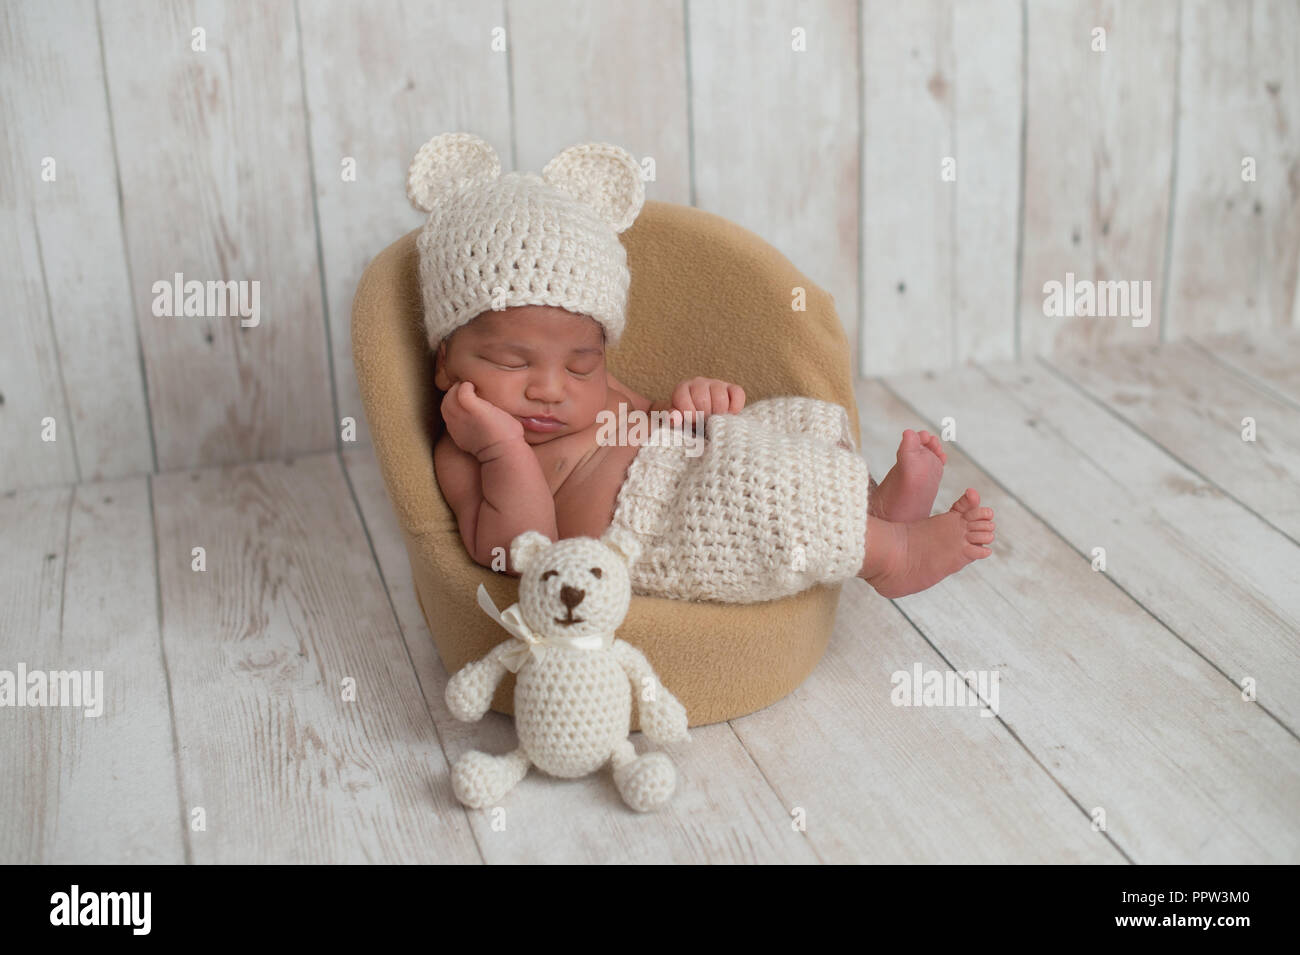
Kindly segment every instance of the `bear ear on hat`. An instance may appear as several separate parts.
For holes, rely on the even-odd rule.
[[[500,160],[492,146],[480,137],[467,133],[445,133],[434,137],[421,147],[409,166],[407,180],[407,196],[412,205],[421,212],[429,213],[439,198],[457,188],[478,183],[490,182],[499,176],[501,169]]]
[[[612,227],[616,233],[621,233],[634,222],[644,203],[645,195],[640,169],[632,155],[620,147],[605,143],[586,143],[570,147],[557,154],[543,169],[542,178],[548,183],[592,207],[598,216]]]

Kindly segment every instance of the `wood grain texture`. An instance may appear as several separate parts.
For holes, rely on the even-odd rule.
[[[1018,262],[1021,139],[1024,89],[1024,34],[1021,5],[1014,0],[979,0],[951,5],[954,79],[951,110],[954,146],[958,169],[952,213],[955,239],[952,294],[953,356],[954,362],[1002,360],[1016,358],[1015,313],[1017,304],[1016,269]]]
[[[0,526],[4,531],[4,546],[0,548],[0,578],[4,587],[4,599],[0,604],[0,642],[6,650],[2,667],[16,674],[19,662],[33,669],[59,669],[57,649],[61,632],[60,618],[65,574],[69,511],[74,491],[70,488],[10,492],[0,499]],[[0,863],[34,864],[50,858],[57,825],[61,774],[56,753],[65,728],[81,715],[49,708],[5,708],[0,711],[0,751],[9,770],[0,774]]]
[[[152,511],[148,479],[137,477],[109,483],[81,484],[76,489],[69,527],[60,652],[72,664],[104,671],[105,715],[78,725],[80,732],[65,736],[58,750],[62,771],[58,825],[50,861],[68,863],[177,863],[185,861],[186,828],[177,788],[177,766],[170,695],[160,640]]]
[[[164,5],[138,1],[102,7],[108,87],[121,169],[126,234],[133,275],[132,298],[144,354],[159,466],[160,470],[259,459],[336,446],[335,419],[328,366],[294,10],[286,4],[184,2]],[[155,317],[153,283],[171,281],[178,271],[186,280],[259,282],[261,317],[256,327],[244,327],[239,317]],[[192,29],[205,29],[207,52],[191,50]]]
[[[539,172],[558,151],[584,141],[605,141],[624,147],[641,163],[653,158],[655,179],[645,182],[647,199],[691,204],[690,128],[683,4],[674,0],[657,0],[633,4],[612,4],[589,0],[508,1],[505,6],[509,24],[515,154],[519,171]]]
[[[11,187],[0,187],[0,256],[13,265],[2,274],[10,317],[4,322],[4,347],[0,347],[0,482],[6,488],[15,489],[76,482],[78,474],[75,443],[75,427],[61,377],[57,341],[50,318],[35,220],[29,204],[19,201]],[[43,440],[46,418],[54,419],[53,440]],[[6,181],[12,185],[22,173],[5,174]]]
[[[159,638],[150,500],[146,479],[139,477],[112,482],[83,484],[71,489],[28,491],[0,500],[0,526],[5,530],[5,599],[10,608],[0,629],[1,667],[12,672],[20,661],[32,669],[101,672],[102,698],[90,709],[76,707],[0,709],[0,764],[8,766],[0,808],[0,861],[44,864],[177,863],[184,861],[184,827],[179,807],[171,713]]]
[[[117,172],[106,100],[95,4],[90,0],[61,0],[50,4],[13,4],[0,19],[0,70],[7,93],[4,109],[4,182],[0,186],[4,239],[16,267],[4,271],[0,283],[12,320],[15,340],[0,351],[0,388],[7,398],[0,408],[0,488],[81,480],[98,480],[153,470],[152,452],[118,204]],[[38,420],[48,414],[58,420],[58,448],[40,448]],[[46,181],[47,162],[52,161],[53,181]]]
[[[1088,818],[997,719],[981,715],[982,707],[895,706],[891,700],[894,672],[949,671],[947,663],[901,613],[861,580],[844,584],[836,630],[825,656],[802,686],[779,703],[731,723],[735,732],[791,813],[797,807],[807,815],[807,841],[826,863],[1124,863],[1123,855],[1102,835],[1091,832]]]
[[[631,737],[638,753],[660,748],[669,754],[678,773],[678,789],[669,805],[652,814],[638,815],[624,805],[607,767],[582,779],[566,780],[549,777],[534,768],[502,801],[500,812],[468,811],[468,821],[487,863],[581,863],[816,862],[818,856],[804,836],[791,828],[788,811],[726,723],[691,729],[691,742],[664,747],[648,742],[639,732]],[[343,456],[426,701],[451,762],[472,749],[501,754],[518,746],[512,718],[490,711],[477,723],[459,723],[447,711],[444,696],[448,674],[440,661],[415,594],[407,554],[375,460],[366,450],[351,450]],[[454,801],[446,769],[433,784]]]
[[[688,4],[688,23],[694,204],[753,231],[784,254],[806,276],[833,296],[851,356],[858,354],[858,129],[857,10],[849,0],[823,0],[795,5],[768,0],[758,3],[727,0]],[[802,30],[807,49],[794,50],[794,30]],[[791,310],[792,322],[801,314]]]
[[[968,358],[1014,358],[1014,316],[1022,74],[1022,17],[1018,2],[987,2],[971,5],[934,0],[902,6],[869,1],[863,5],[860,61],[863,72],[861,217],[863,241],[862,274],[863,312],[859,366],[862,374],[876,375],[893,369],[943,367]]]
[[[1296,629],[1280,639],[1262,636],[1256,620],[1212,621],[1221,627],[1214,639],[1166,613],[1169,603],[1228,603],[1234,596],[1201,562],[1230,566],[1234,554],[1204,554],[1223,529],[1211,517],[1192,525],[1184,554],[1171,553],[1153,527],[1142,527],[1142,544],[1126,540],[1117,524],[1138,525],[1119,474],[1101,482],[1093,458],[1056,446],[1064,437],[1105,457],[1133,457],[1118,434],[1125,427],[1108,416],[1102,428],[1091,428],[1084,413],[1071,418],[1032,372],[1006,365],[1011,381],[979,386],[959,373],[891,378],[885,383],[921,412],[923,420],[875,383],[865,383],[859,398],[875,415],[864,414],[864,448],[896,447],[900,425],[934,426],[942,416],[956,415],[958,443],[950,443],[938,505],[948,505],[968,486],[995,510],[998,535],[993,554],[926,591],[895,602],[956,670],[997,668],[1002,673],[1000,718],[1089,816],[1102,809],[1109,837],[1136,863],[1300,861],[1300,831],[1294,824],[1295,795],[1300,791],[1300,740],[1258,704],[1244,701],[1235,680],[1242,670],[1220,656],[1252,658],[1244,673],[1258,675],[1261,699],[1275,713],[1295,715]],[[1256,577],[1239,589],[1288,601],[1300,588]],[[1108,572],[1094,572],[1086,555],[1094,542],[1108,546]],[[1234,504],[1236,526],[1249,528],[1257,541],[1271,533]],[[1033,427],[1023,423],[1030,412],[1017,409],[1016,398],[1033,407]],[[1090,440],[1106,429],[1116,436],[1100,443]],[[1171,576],[1152,571],[1163,563]]]
[[[1300,541],[1300,410],[1227,369],[1190,343],[1181,342],[1155,347],[1111,348],[1069,360],[1051,359],[1048,365],[1195,472],[1198,478],[1210,482],[1295,541]],[[1255,440],[1243,439],[1246,418],[1254,420]]]
[[[34,194],[43,184],[40,180],[43,149],[25,142],[30,122],[19,95],[0,97],[0,120],[6,132],[0,147],[0,254],[8,265],[0,275],[0,284],[10,316],[4,321],[4,347],[0,349],[0,485],[7,489],[76,482],[78,475],[74,426],[63,382],[40,245]],[[23,52],[34,41],[31,11],[6,11],[0,19],[0,75],[8,91],[39,90],[41,70],[50,68],[39,46],[29,62]],[[55,441],[42,440],[43,418],[55,419]],[[32,152],[42,153],[33,161]]]
[[[1249,0],[1239,3],[1191,0],[1183,8],[1177,184],[1168,305],[1168,338],[1240,330],[1259,332],[1295,323],[1300,251],[1300,7],[1291,0]],[[1243,159],[1254,160],[1254,181],[1243,179]]]
[[[1274,331],[1263,337],[1242,332],[1197,337],[1193,342],[1213,359],[1230,368],[1234,369],[1256,385],[1264,387],[1296,406],[1300,406],[1300,330]]]
[[[190,833],[193,860],[200,863],[261,862],[471,862],[480,858],[445,780],[447,766],[337,456],[332,452],[295,460],[163,475],[154,481],[164,641],[176,710],[183,793],[187,811],[206,810],[207,831]],[[206,572],[192,571],[192,547],[206,549]],[[343,699],[344,680],[355,680],[356,700]]]
[[[1174,139],[1178,7],[1175,0],[1130,4],[1098,0],[1069,0],[1051,4],[1028,3],[1028,85],[1024,185],[1024,243],[1020,297],[1020,356],[1078,351],[1113,342],[1137,343],[1159,341]],[[1072,272],[1076,281],[1125,282],[1150,283],[1149,310],[1135,327],[1132,317],[1068,316],[1045,315],[1045,283],[1065,283]],[[1105,52],[1094,52],[1094,30],[1105,30]]]
[[[392,242],[421,224],[423,217],[408,204],[405,194],[408,165],[421,145],[442,132],[470,131],[492,143],[508,169],[511,151],[507,54],[490,50],[491,30],[502,23],[499,5],[384,0],[363,6],[338,0],[298,4],[301,19],[303,66],[329,320],[332,361],[340,417],[354,418],[359,447],[371,442],[360,398],[351,351],[351,304],[362,272],[371,259]]]
[[[928,426],[953,416],[960,447],[1075,550],[1082,570],[1088,572],[1097,546],[1106,550],[1106,576],[1219,670],[1230,691],[1248,676],[1258,682],[1258,702],[1293,732],[1300,728],[1300,565],[1292,541],[1251,513],[1046,368],[1030,365],[996,364],[933,376],[911,375],[888,379],[891,386],[923,415]],[[1049,605],[1076,611],[1082,598],[1064,596]],[[995,510],[1010,498],[996,494]]]

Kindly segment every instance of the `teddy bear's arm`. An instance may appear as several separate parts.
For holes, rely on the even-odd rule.
[[[501,659],[516,641],[509,639],[499,644],[482,659],[467,664],[454,674],[448,682],[445,693],[446,704],[452,715],[458,720],[472,722],[481,719],[489,707],[493,696],[506,671]]]
[[[684,707],[659,680],[649,662],[641,651],[625,641],[616,639],[611,647],[611,651],[629,678],[638,710],[641,729],[649,738],[659,743],[689,741],[687,714]]]

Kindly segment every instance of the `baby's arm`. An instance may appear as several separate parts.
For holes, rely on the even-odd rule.
[[[536,530],[558,540],[554,501],[537,457],[522,437],[495,445],[483,452],[483,461],[459,448],[448,434],[443,434],[435,448],[435,468],[440,488],[457,517],[459,529],[467,551],[478,564],[491,568],[498,552],[504,557],[507,574],[519,576],[509,562],[509,546],[514,537],[526,530]]]

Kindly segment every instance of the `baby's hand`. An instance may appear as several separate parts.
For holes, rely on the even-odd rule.
[[[524,435],[523,426],[514,416],[477,395],[471,381],[461,381],[453,384],[442,400],[441,412],[449,434],[461,449],[483,461],[486,453],[489,460],[495,456],[501,445]]]
[[[680,382],[674,390],[670,401],[672,410],[680,413],[698,427],[703,424],[709,415],[739,412],[744,407],[745,394],[741,386],[705,377],[697,377]]]

